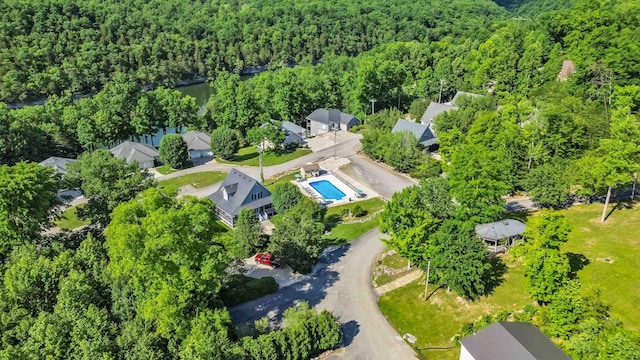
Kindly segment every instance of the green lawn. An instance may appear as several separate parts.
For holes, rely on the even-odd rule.
[[[408,260],[404,258],[399,254],[395,254],[393,255],[389,255],[384,257],[383,261],[383,265],[391,269],[402,269],[406,268],[408,264]]]
[[[227,172],[211,171],[205,171],[203,172],[193,173],[166,180],[160,181],[159,184],[160,186],[169,187],[176,187],[178,188],[187,185],[191,185],[196,188],[200,188],[222,181],[227,176]]]
[[[160,174],[164,175],[176,172],[179,170],[173,169],[168,165],[163,165],[159,167],[157,167],[154,169],[160,173]]]
[[[290,182],[295,179],[295,175],[299,173],[300,172],[292,172],[292,173],[280,176],[280,177],[265,180],[265,186],[272,192],[277,185]]]
[[[447,293],[446,289],[440,289],[430,298],[429,302],[424,302],[424,279],[418,280],[406,286],[381,296],[379,300],[380,309],[390,322],[398,331],[401,336],[407,333],[415,335],[418,339],[415,348],[434,347],[446,347],[454,345],[452,339],[459,331],[463,324],[480,319],[483,315],[496,314],[504,310],[513,311],[521,310],[525,305],[532,302],[525,290],[523,269],[522,265],[511,265],[504,276],[505,280],[490,296],[483,297],[473,302],[466,301],[458,297],[455,292]],[[449,359],[453,360],[459,358],[459,347],[449,350],[423,350],[419,352],[424,358],[433,359]],[[436,288],[430,285],[430,291]]]
[[[384,200],[378,197],[356,202],[338,206],[333,207],[329,207],[326,214],[327,216],[332,215],[339,215],[345,207],[350,210],[354,208],[357,204],[358,205],[367,212],[366,216],[384,208],[385,204]]]
[[[361,236],[379,225],[379,216],[377,216],[372,219],[368,221],[360,223],[339,224],[331,229],[331,233],[324,236],[328,243],[333,244],[337,244],[349,242]]]
[[[247,146],[249,147],[242,148],[234,155],[229,159],[225,160],[217,159],[218,162],[225,163],[249,166],[259,166],[259,161],[257,147],[255,146]],[[263,166],[269,166],[281,164],[305,155],[311,153],[311,150],[307,149],[297,149],[291,153],[277,154],[271,151],[264,152],[262,159],[263,161]]]
[[[90,223],[90,220],[79,220],[77,216],[77,208],[83,206],[82,204],[80,205],[69,208],[63,212],[60,219],[56,221],[56,226],[62,229],[66,229],[71,230]]]
[[[579,271],[578,275],[585,290],[594,289],[601,289],[601,298],[605,304],[610,305],[612,315],[621,320],[627,328],[637,331],[640,327],[640,313],[636,310],[640,301],[640,292],[637,287],[640,283],[640,272],[637,265],[640,257],[640,207],[624,207],[616,208],[603,225],[599,222],[603,204],[577,205],[562,212],[573,225],[573,231],[569,237],[569,241],[563,246],[562,250],[575,254],[572,258],[577,259],[581,255],[585,256],[588,263]],[[609,258],[609,262],[604,261]]]

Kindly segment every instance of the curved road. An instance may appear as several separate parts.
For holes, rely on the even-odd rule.
[[[320,258],[320,267],[308,279],[284,288],[275,293],[230,309],[234,322],[239,323],[251,321],[267,316],[276,321],[280,320],[283,310],[302,300],[308,301],[315,308],[331,310],[343,325],[344,335],[343,342],[345,346],[332,354],[329,359],[415,359],[414,352],[390,325],[379,310],[376,297],[371,286],[372,267],[377,255],[385,248],[379,239],[382,235],[375,229],[346,245]]]

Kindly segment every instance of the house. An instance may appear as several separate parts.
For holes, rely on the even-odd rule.
[[[550,340],[536,327],[530,323],[518,322],[499,322],[491,325],[474,334],[460,340],[461,347],[459,360],[570,360],[569,356]]]
[[[475,228],[476,234],[486,242],[490,251],[496,253],[505,251],[521,238],[526,228],[525,224],[517,220],[509,219],[499,221],[490,223],[476,225]]]
[[[39,163],[40,166],[50,167],[54,169],[58,174],[65,175],[67,172],[67,164],[77,161],[74,159],[58,157],[50,157],[45,160]]]
[[[110,151],[115,157],[125,159],[127,163],[131,163],[133,161],[137,161],[140,168],[145,169],[151,168],[155,166],[155,163],[159,161],[159,153],[155,148],[149,145],[128,141],[126,141],[114,147]]]
[[[281,126],[284,131],[287,132],[291,133],[296,135],[302,139],[306,139],[307,130],[304,128],[292,122],[287,121],[283,121]]]
[[[312,163],[314,164],[308,164],[301,167],[300,173],[303,178],[315,177],[320,175],[321,169],[320,171],[320,166],[316,163]]]
[[[557,77],[559,81],[566,81],[569,77],[569,76],[574,74],[577,71],[574,63],[570,60],[564,60],[562,66],[561,70]]]
[[[430,125],[426,125],[414,122],[409,120],[399,119],[393,127],[392,132],[393,133],[404,131],[408,131],[412,133],[420,142],[423,146],[428,147],[433,145],[438,141]]]
[[[443,103],[431,102],[428,106],[424,113],[422,117],[420,123],[424,125],[428,125],[432,124],[436,116],[442,113],[452,110],[457,110],[458,107],[450,103]]]
[[[232,167],[227,176],[216,192],[208,196],[216,205],[215,212],[219,219],[233,228],[241,209],[247,208],[252,209],[258,218],[262,221],[266,220],[275,213],[272,203],[270,191],[256,180]]]
[[[337,109],[328,110],[321,108],[314,111],[306,117],[307,123],[307,129],[310,134],[314,136],[319,134],[328,132],[334,129],[339,130],[349,130],[354,126],[360,124],[360,120],[353,115],[344,113]]]
[[[183,138],[187,145],[188,150],[190,159],[205,157],[211,157],[213,154],[211,150],[210,140],[210,136],[205,133],[197,131],[190,131],[182,135],[182,139]]]

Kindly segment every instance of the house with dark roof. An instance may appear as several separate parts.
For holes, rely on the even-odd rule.
[[[219,219],[229,226],[234,227],[238,215],[242,209],[247,208],[252,209],[257,217],[262,221],[266,220],[275,213],[272,203],[271,194],[269,190],[256,180],[232,167],[229,173],[216,192],[208,196],[216,205],[215,212]]]
[[[433,145],[436,143],[437,139],[434,133],[429,125],[425,125],[408,120],[403,119],[399,119],[396,123],[392,129],[392,133],[407,131],[413,134],[419,141],[423,146],[428,147]]]
[[[307,131],[314,136],[323,133],[329,132],[333,130],[347,130],[356,125],[360,124],[360,120],[353,115],[344,113],[337,109],[328,110],[321,108],[314,111],[306,117],[307,123]]]
[[[281,125],[282,129],[286,132],[297,135],[300,139],[306,139],[307,130],[304,128],[292,122],[288,121],[283,121]]]
[[[211,149],[210,140],[210,136],[204,132],[194,131],[189,131],[182,135],[182,137],[186,143],[188,150],[190,159],[205,157],[210,157],[213,155]]]
[[[458,91],[450,102],[443,103],[431,102],[428,106],[421,118],[421,123],[427,125],[432,124],[436,116],[442,113],[453,110],[458,110],[459,108],[457,103],[460,98],[465,96],[470,97],[479,97],[483,95],[459,91]]]
[[[160,161],[159,156],[159,152],[153,146],[130,141],[126,141],[114,147],[110,151],[115,157],[125,159],[128,164],[136,160],[140,169],[146,169],[154,167],[156,163]]]
[[[495,253],[504,252],[523,236],[527,226],[518,220],[510,219],[505,219],[496,222],[481,224],[475,226],[476,234],[487,243],[490,251]]]
[[[518,322],[499,322],[491,325],[474,334],[460,340],[461,345],[460,360],[570,360],[569,356],[550,340],[536,327],[530,323]]]
[[[58,173],[64,175],[67,173],[67,164],[77,161],[74,159],[58,157],[50,157],[45,160],[39,163],[40,166],[50,167],[54,169]]]

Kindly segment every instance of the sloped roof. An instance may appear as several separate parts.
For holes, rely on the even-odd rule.
[[[188,150],[210,150],[210,136],[204,132],[194,131],[190,131],[188,132],[182,135],[182,136],[187,145]]]
[[[348,124],[354,118],[359,124],[360,120],[353,115],[344,113],[337,109],[328,110],[321,108],[312,112],[306,119],[322,123],[328,125],[332,123]]]
[[[153,147],[149,145],[128,141],[126,141],[112,148],[110,151],[115,157],[125,159],[128,164],[135,160],[141,163],[155,160],[159,155],[158,151]]]
[[[467,92],[457,91],[454,97],[449,103],[449,104],[456,105],[459,98],[459,97],[463,96],[467,96],[476,98],[477,97],[481,97],[482,95],[471,93]]]
[[[311,163],[313,164],[307,164],[302,166],[305,172],[317,170],[320,170],[320,168],[319,164],[315,163]]]
[[[421,119],[421,124],[425,125],[429,125],[437,115],[450,110],[456,110],[459,108],[449,103],[445,103],[443,104],[435,102],[431,102],[425,111]]]
[[[477,235],[486,240],[498,240],[518,235],[523,234],[526,228],[525,224],[517,220],[509,219],[499,221],[490,223],[476,225],[475,228]]]
[[[304,142],[303,138],[299,135],[296,133],[285,130],[285,135],[286,133],[285,139],[282,144],[289,144],[294,142],[298,142],[299,144],[303,144]]]
[[[77,161],[74,159],[58,157],[50,157],[45,160],[39,163],[39,165],[53,168],[57,172],[61,174],[66,174],[67,170],[67,164]]]
[[[282,128],[286,130],[287,131],[297,134],[304,134],[306,133],[306,129],[292,122],[288,121],[283,121],[282,124]]]
[[[271,203],[271,193],[261,184],[258,181],[234,168],[232,168],[227,176],[216,192],[208,196],[217,206],[225,212],[234,216],[238,215],[241,209],[247,207],[259,207]],[[256,200],[251,199],[250,194],[259,191],[269,195]],[[229,195],[229,200],[225,200],[223,194],[223,190],[226,190]]]
[[[403,119],[399,119],[394,126],[392,130],[393,133],[398,132],[404,131],[408,131],[414,134],[420,141],[423,146],[430,146],[436,143],[437,139],[435,135],[432,131],[430,127],[426,125]]]
[[[460,340],[465,349],[472,355],[475,360],[509,360],[513,359],[524,360],[570,360],[570,357],[565,354],[561,349],[545,336],[541,333],[539,329],[530,323],[518,322],[497,322],[473,335],[468,336]]]

